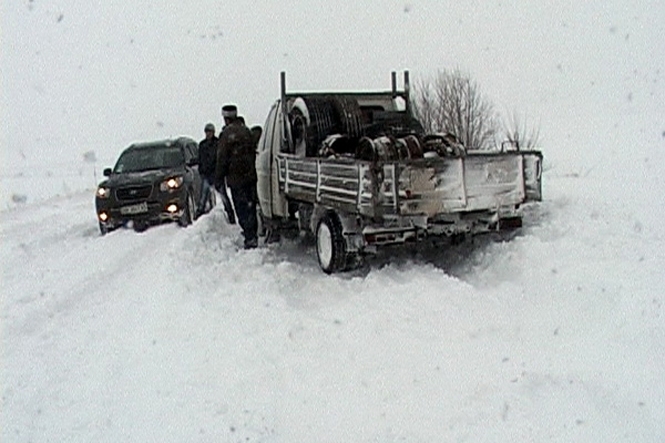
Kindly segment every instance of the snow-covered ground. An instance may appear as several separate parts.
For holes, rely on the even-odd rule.
[[[258,13],[241,1],[221,10],[213,0],[190,3],[168,2],[160,9],[131,2],[87,3],[28,1],[2,4],[2,161],[0,165],[0,442],[95,441],[451,442],[664,442],[665,434],[665,108],[663,26],[665,10],[658,2],[564,2],[559,7],[477,1],[445,7],[438,2],[367,2],[367,12],[349,0],[332,8],[324,1],[311,18],[305,0],[289,10],[302,20],[284,27],[284,9],[267,6]],[[484,240],[439,251],[426,250],[380,255],[365,270],[327,277],[319,270],[311,244],[292,241],[240,251],[239,227],[226,225],[220,207],[185,229],[166,224],[139,234],[125,229],[100,237],[95,219],[93,189],[103,167],[110,166],[121,148],[133,140],[199,131],[227,99],[246,107],[250,122],[259,122],[278,93],[277,72],[282,68],[308,89],[342,86],[376,87],[381,75],[403,66],[422,73],[456,64],[471,71],[501,104],[520,106],[540,126],[546,165],[542,203],[527,208],[523,232],[509,242]],[[183,71],[176,58],[188,59],[193,67],[214,61],[214,74]],[[341,59],[358,74],[339,76],[330,66]],[[344,29],[325,27],[330,22],[346,23]],[[361,43],[378,49],[367,56]]]
[[[219,207],[185,230],[169,224],[139,234],[124,229],[101,238],[97,230],[90,192],[80,193],[2,211],[2,441],[475,441],[622,441],[661,442],[665,436],[665,239],[659,225],[665,209],[635,203],[618,182],[546,173],[545,202],[528,210],[524,232],[510,242],[482,241],[435,253],[429,250],[377,257],[364,272],[328,277],[318,269],[311,244],[294,242],[240,252],[238,227],[226,225]],[[656,196],[645,188],[658,181],[664,165],[662,155],[653,174],[633,178],[644,185],[647,199]]]

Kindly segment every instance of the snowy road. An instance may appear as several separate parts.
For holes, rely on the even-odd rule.
[[[571,2],[319,2],[223,2],[208,0],[189,2],[96,2],[31,0],[2,3],[0,138],[0,442],[285,442],[512,442],[665,442],[665,87],[665,2],[624,0]],[[94,216],[93,191],[106,168],[129,143],[186,134],[198,137],[207,121],[221,124],[220,105],[235,101],[249,124],[262,124],[279,92],[279,71],[288,72],[288,90],[361,90],[387,87],[390,71],[410,70],[414,84],[450,67],[468,73],[493,102],[500,117],[538,133],[545,160],[543,202],[529,211],[523,233],[508,243],[488,242],[434,253],[405,254],[374,260],[369,271],[327,277],[318,269],[311,245],[292,243],[238,252],[239,234],[216,210],[185,230],[169,224],[143,232],[121,231],[100,238]]]
[[[98,236],[91,194],[77,194],[0,212],[2,227],[2,441],[334,441],[662,441],[665,436],[665,321],[663,317],[665,253],[662,234],[653,229],[654,217],[605,198],[606,190],[584,198],[577,190],[585,179],[553,176],[547,181],[546,202],[529,212],[527,229],[509,243],[481,242],[474,248],[458,247],[439,254],[409,255],[374,261],[369,272],[329,277],[319,271],[311,246],[294,243],[238,252],[238,227],[226,225],[219,208],[185,230],[169,224],[138,234],[125,229],[103,237]]]

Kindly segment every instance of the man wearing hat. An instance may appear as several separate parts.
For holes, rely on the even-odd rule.
[[[219,188],[223,187],[224,183],[230,188],[234,206],[244,238],[244,249],[251,249],[257,247],[258,243],[257,233],[258,227],[256,210],[257,198],[256,188],[257,178],[255,166],[256,151],[251,132],[239,118],[236,106],[231,104],[222,106],[222,116],[226,125],[221,132],[218,144],[215,185]]]

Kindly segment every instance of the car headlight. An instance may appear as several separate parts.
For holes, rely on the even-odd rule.
[[[176,176],[164,181],[160,184],[160,190],[164,192],[165,191],[169,191],[177,189],[183,184],[184,180],[185,179],[181,176]]]
[[[96,192],[96,196],[99,198],[104,199],[109,197],[110,195],[110,189],[107,187],[98,187]]]

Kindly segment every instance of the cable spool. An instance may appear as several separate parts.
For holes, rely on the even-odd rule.
[[[421,144],[420,139],[414,135],[410,135],[405,138],[409,152],[409,158],[413,159],[422,158],[423,156],[423,148]]]
[[[374,141],[368,137],[363,137],[359,139],[356,149],[356,159],[363,160],[372,162],[376,162],[378,159],[377,151],[374,145]]]
[[[334,97],[334,107],[337,112],[340,124],[341,124],[341,132],[351,137],[360,137],[364,135],[362,119],[363,119],[363,115],[357,100],[349,97]]]

